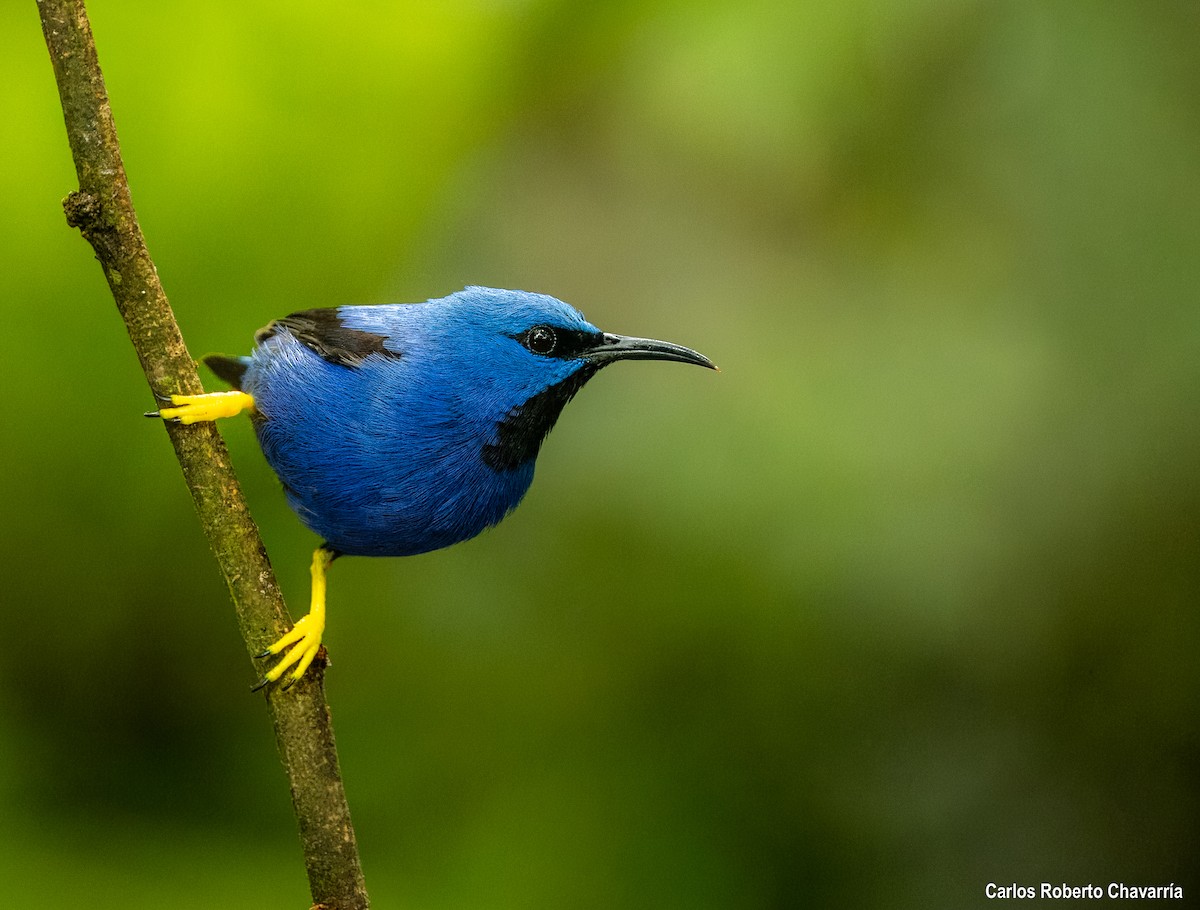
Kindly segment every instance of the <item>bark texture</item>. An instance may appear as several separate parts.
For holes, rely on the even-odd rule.
[[[158,396],[203,392],[196,367],[186,347],[137,222],[84,0],[38,0],[42,26],[58,87],[80,187],[62,201],[69,226],[78,228],[94,249],[152,391]],[[324,692],[324,652],[303,679],[287,691],[273,685],[266,690],[266,700],[293,800],[313,904],[332,910],[361,910],[369,905],[339,767],[330,715]],[[201,523],[227,582],[248,652],[255,656],[290,628],[291,622],[260,536],[248,510],[221,437],[211,422],[184,426],[165,424]]]

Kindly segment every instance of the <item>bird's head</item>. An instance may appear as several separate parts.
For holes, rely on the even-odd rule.
[[[455,385],[472,398],[473,408],[486,412],[494,430],[482,453],[485,463],[497,470],[509,470],[531,462],[567,402],[601,368],[619,360],[634,359],[678,361],[715,369],[715,364],[698,352],[669,342],[605,333],[587,321],[580,312],[557,298],[529,292],[470,287],[451,296],[424,304],[423,331],[440,336],[427,348],[438,351],[439,366],[456,374]]]

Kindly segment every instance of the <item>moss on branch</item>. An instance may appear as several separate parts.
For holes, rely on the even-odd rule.
[[[94,249],[152,391],[157,395],[199,393],[202,387],[138,225],[119,148],[115,126],[83,0],[38,0],[43,30],[56,78],[80,188],[63,201],[68,224],[78,229]],[[313,902],[332,910],[358,910],[369,906],[340,772],[323,682],[323,662],[318,661],[304,679],[285,692],[271,686],[266,696],[280,754],[291,790]],[[211,422],[185,426],[165,424],[203,528],[228,585],[248,653],[256,655],[291,626],[273,570],[234,473],[223,441]]]

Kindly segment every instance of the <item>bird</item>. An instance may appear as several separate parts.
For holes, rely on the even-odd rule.
[[[301,679],[318,653],[326,624],[326,574],[340,556],[404,557],[436,550],[467,540],[501,521],[518,505],[530,487],[540,447],[566,405],[601,368],[623,359],[675,361],[717,370],[715,363],[696,351],[670,342],[602,332],[571,305],[547,294],[473,286],[447,296],[418,303],[352,305],[304,310],[274,321],[256,332],[249,356],[208,355],[203,361],[230,391],[161,397],[162,407],[145,415],[186,425],[249,413],[260,446],[300,521],[323,540],[313,553],[310,611],[257,657],[280,659],[257,680],[255,691],[286,676],[285,688]]]

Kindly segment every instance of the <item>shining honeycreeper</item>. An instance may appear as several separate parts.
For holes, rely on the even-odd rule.
[[[146,415],[187,424],[249,412],[265,457],[281,480],[289,502],[304,524],[324,539],[313,556],[311,610],[260,657],[283,655],[254,688],[276,681],[289,671],[287,686],[300,679],[318,652],[325,625],[326,572],[339,555],[404,556],[436,550],[473,537],[515,509],[530,485],[539,448],[568,401],[600,368],[620,359],[672,360],[715,369],[714,363],[696,351],[668,342],[603,333],[566,303],[549,296],[521,291],[471,287],[447,297],[420,303],[313,309],[276,320],[256,333],[250,357],[208,356],[205,364],[236,390],[193,396],[171,396],[169,405]]]

